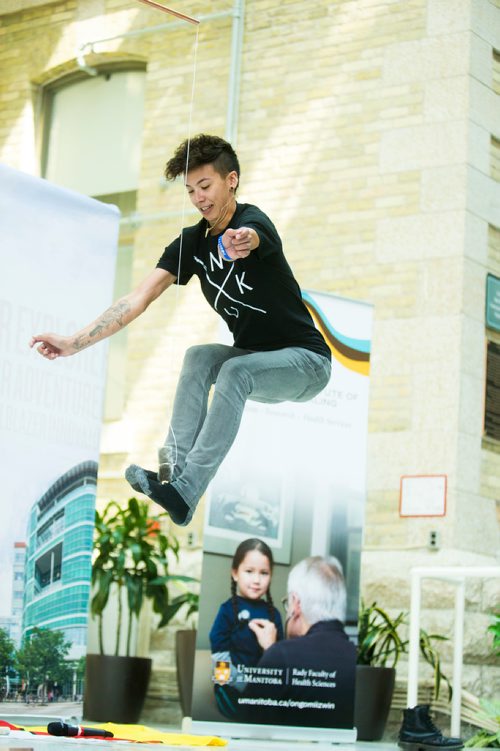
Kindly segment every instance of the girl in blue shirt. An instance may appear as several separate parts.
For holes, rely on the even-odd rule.
[[[280,614],[274,606],[270,591],[273,563],[273,555],[268,545],[258,538],[252,538],[243,541],[237,548],[232,561],[231,572],[231,597],[221,605],[209,635],[214,666],[227,662],[231,671],[231,683],[238,684],[238,688],[244,688],[244,666],[254,666],[258,663],[263,651],[249,625],[250,621],[257,618],[270,620],[275,624],[278,640],[283,638],[283,628]]]

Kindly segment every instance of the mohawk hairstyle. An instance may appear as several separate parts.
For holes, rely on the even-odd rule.
[[[165,173],[166,180],[172,180],[190,170],[206,164],[212,164],[214,168],[223,178],[230,172],[235,171],[240,178],[240,167],[237,155],[231,145],[221,137],[204,134],[200,134],[190,139],[184,140],[176,150],[173,156],[166,164]]]

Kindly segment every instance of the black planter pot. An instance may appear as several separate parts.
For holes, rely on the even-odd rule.
[[[150,678],[152,661],[148,658],[113,656],[94,654],[87,654],[86,659],[85,688],[83,714],[85,719],[101,722],[130,723],[137,723],[140,717]]]
[[[177,681],[179,692],[179,698],[183,716],[191,716],[193,686],[194,664],[196,644],[196,630],[191,629],[189,630],[180,630],[176,632],[176,657]]]
[[[363,740],[376,741],[381,739],[385,729],[393,695],[396,672],[394,668],[377,667],[356,665],[356,680],[354,722],[357,732],[357,740]]]

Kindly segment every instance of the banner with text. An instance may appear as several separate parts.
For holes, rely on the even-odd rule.
[[[48,361],[28,346],[32,335],[49,332],[72,334],[109,305],[112,296],[117,245],[119,210],[0,164],[0,213],[2,272],[0,307],[2,354],[0,362],[0,421],[2,494],[0,624],[17,646],[38,627],[62,632],[71,646],[68,658],[76,659],[85,654],[97,469],[102,416],[107,348],[103,343],[73,357]],[[26,685],[21,686],[25,694],[40,691],[40,685]],[[59,691],[74,693],[74,687],[58,687]]]
[[[300,727],[308,727],[307,738],[311,740],[311,728],[317,728],[318,737],[354,741],[353,720],[355,660],[351,638],[356,634],[359,600],[359,581],[366,482],[366,455],[372,306],[320,292],[304,292],[304,299],[316,324],[328,341],[332,354],[332,375],[329,385],[311,402],[270,405],[248,401],[237,439],[210,486],[207,499],[203,544],[203,561],[192,708],[194,728],[215,733],[219,722],[224,724],[220,732],[229,733],[227,723],[232,723],[236,734],[261,737],[300,737]],[[274,647],[263,652],[249,624],[254,619],[273,619],[280,638],[286,639],[286,608],[278,605],[286,597],[288,574],[295,565],[308,556],[335,556],[342,564],[347,590],[347,616],[344,631],[328,621],[313,626],[310,631],[324,629],[320,641],[327,649],[321,657],[308,652],[312,641],[305,636],[294,639],[293,648]],[[255,538],[262,542],[260,552],[270,549],[274,563],[266,597],[245,599],[233,578],[234,554]]]

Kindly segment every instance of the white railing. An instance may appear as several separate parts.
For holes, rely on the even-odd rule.
[[[455,599],[453,653],[453,667],[452,686],[453,690],[451,716],[451,735],[460,736],[462,674],[465,600],[465,578],[491,578],[500,577],[500,567],[494,566],[445,567],[416,567],[411,570],[411,591],[408,678],[407,707],[415,707],[418,703],[418,671],[421,601],[421,587],[423,579],[437,579],[446,581],[455,585]]]

